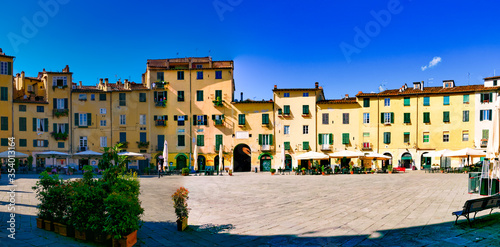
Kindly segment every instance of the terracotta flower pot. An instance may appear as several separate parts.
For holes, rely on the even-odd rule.
[[[324,171],[323,173],[322,171],[322,175],[325,175]]]
[[[389,174],[392,174],[392,171],[388,171]]]
[[[36,218],[37,224],[37,228],[44,229],[44,220],[40,218]]]
[[[75,238],[78,239],[82,240],[86,240],[87,238],[85,231],[80,231],[75,229]]]
[[[56,222],[53,222],[54,230],[55,233],[59,233],[59,228],[60,224]]]
[[[350,171],[350,174],[353,174],[353,171]]]
[[[272,172],[271,175],[274,175],[276,173]]]
[[[72,226],[69,226],[65,224],[59,224],[59,234],[63,236],[74,237],[74,230]]]
[[[44,226],[45,230],[52,231],[54,231],[54,227],[53,222],[48,220],[44,220]]]
[[[177,221],[177,227],[178,231],[184,231],[187,227],[188,220],[189,219],[185,218],[181,220],[177,220],[176,223]]]
[[[134,245],[137,241],[137,230],[120,239],[114,239],[113,237],[112,246],[115,247],[119,247],[117,246],[124,247],[130,247]]]

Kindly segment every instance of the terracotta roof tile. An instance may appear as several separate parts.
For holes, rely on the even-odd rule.
[[[322,100],[317,102],[317,104],[357,104],[356,97],[348,97],[350,98],[338,99]]]
[[[386,90],[382,92],[378,93],[365,93],[361,92],[356,95],[358,97],[365,97],[388,96],[394,96],[415,95],[438,94],[445,94],[464,93],[469,92],[488,91],[499,90],[500,86],[496,87],[484,87],[484,85],[470,85],[466,86],[456,86],[452,88],[434,87],[424,87],[424,90],[409,88],[401,92],[397,89]]]
[[[255,103],[258,104],[273,103],[273,101],[271,100],[267,100],[257,101],[246,99],[248,100],[240,101],[235,101],[230,103],[235,104],[251,104]]]

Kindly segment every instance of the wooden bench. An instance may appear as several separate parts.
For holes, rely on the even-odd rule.
[[[500,195],[496,194],[498,195],[493,196],[480,198],[476,199],[473,199],[466,201],[461,211],[452,212],[452,215],[456,215],[456,219],[455,224],[457,224],[458,219],[460,216],[464,216],[468,221],[470,226],[471,224],[471,220],[470,222],[469,214],[474,213],[474,215],[473,219],[475,220],[476,213],[485,210],[491,209],[490,211],[490,215],[494,208],[500,208]]]

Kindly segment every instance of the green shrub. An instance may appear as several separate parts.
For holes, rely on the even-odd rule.
[[[189,175],[190,171],[189,168],[185,167],[187,168],[182,168],[182,174],[185,175]]]
[[[272,168],[270,170],[271,173],[275,173],[276,171],[276,169]]]

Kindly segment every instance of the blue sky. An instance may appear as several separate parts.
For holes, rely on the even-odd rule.
[[[147,59],[210,55],[215,60],[235,60],[236,97],[242,90],[246,98],[271,99],[273,85],[277,84],[279,88],[300,87],[312,87],[317,80],[323,87],[327,98],[340,98],[347,94],[354,95],[359,91],[367,92],[378,91],[380,84],[387,88],[398,88],[407,83],[422,81],[431,86],[440,86],[443,80],[454,79],[457,85],[480,84],[485,76],[500,75],[500,23],[497,12],[500,2],[492,0],[480,1],[456,1],[452,4],[425,0],[343,1],[335,0],[299,1],[223,0],[147,1],[128,3],[113,1],[42,0],[38,1],[3,1],[0,31],[0,46],[6,54],[16,56],[15,72],[25,71],[29,76],[34,76],[44,68],[48,70],[61,70],[67,63],[74,74],[74,82],[81,81],[87,85],[93,85],[101,78],[122,78],[140,82],[141,74],[145,71]],[[28,29],[31,24],[36,30]]]

